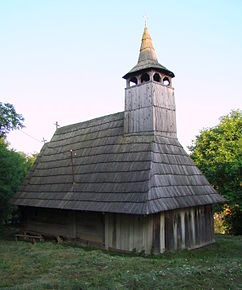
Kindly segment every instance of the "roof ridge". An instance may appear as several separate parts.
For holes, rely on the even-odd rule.
[[[90,123],[104,119],[110,118],[116,116],[125,114],[124,113],[124,111],[120,111],[122,112],[113,113],[111,114],[98,117],[84,121],[79,122],[63,126],[58,128],[56,131],[57,132],[62,130],[71,128],[73,126],[77,126],[77,125]],[[110,120],[109,123],[110,122],[114,120]],[[104,122],[104,123],[108,123],[109,122]],[[101,124],[103,124],[102,122]],[[83,129],[82,127],[81,129]]]

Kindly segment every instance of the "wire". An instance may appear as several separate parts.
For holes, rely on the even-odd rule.
[[[42,141],[40,141],[40,140],[36,138],[21,130],[18,130],[27,136],[40,143],[42,143]]]

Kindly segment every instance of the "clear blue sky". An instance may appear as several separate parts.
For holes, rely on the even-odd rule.
[[[137,62],[144,25],[144,15],[148,16],[148,27],[160,63],[174,72],[176,76],[173,82],[175,93],[177,112],[178,138],[184,147],[188,146],[202,128],[216,125],[220,116],[228,114],[232,109],[241,108],[242,94],[242,0],[178,1],[149,0],[117,1],[46,0],[36,1],[0,0],[0,101],[13,103],[17,111],[25,116],[25,127],[24,132],[39,140],[43,138],[50,140],[55,130],[55,121],[65,125],[121,111],[124,109],[124,94],[125,82],[122,78]],[[42,144],[20,132],[15,132],[8,135],[8,140],[16,150],[30,153],[40,150]]]

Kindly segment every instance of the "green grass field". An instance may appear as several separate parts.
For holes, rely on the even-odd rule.
[[[242,269],[241,265],[242,247],[242,237],[221,236],[216,236],[216,244],[192,251],[182,251],[174,253],[169,253],[156,257],[147,257],[131,255],[125,255],[110,253],[100,250],[92,250],[64,243],[60,245],[53,242],[41,242],[34,244],[22,241],[16,242],[13,235],[13,230],[4,228],[0,230],[0,289],[7,289],[242,289]]]

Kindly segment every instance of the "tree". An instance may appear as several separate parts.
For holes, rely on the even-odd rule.
[[[12,130],[16,129],[20,129],[24,127],[23,123],[24,119],[22,115],[17,113],[15,110],[14,106],[12,104],[6,103],[5,104],[0,102],[0,138],[6,138],[7,134]]]
[[[12,150],[8,150],[8,145],[6,141],[2,138],[0,138],[0,165],[1,163],[0,170],[0,222],[8,218],[11,211],[10,210],[9,200],[12,196],[17,190],[22,181],[26,174],[26,163],[25,158],[18,153]]]
[[[220,118],[220,122],[217,126],[200,131],[200,135],[196,136],[196,139],[189,148],[191,152],[191,157],[210,182],[210,183],[214,185],[215,189],[227,199],[229,208],[225,209],[227,213],[224,218],[228,233],[241,234],[242,214],[242,195],[241,186],[242,160],[242,112],[239,110],[234,110],[229,114]]]
[[[23,153],[19,153],[9,149],[8,144],[6,140],[7,135],[11,130],[23,128],[24,127],[23,123],[24,119],[22,115],[16,112],[13,105],[8,103],[4,104],[0,102],[0,225],[3,221],[8,220],[12,213],[13,209],[9,202],[14,193],[16,192],[26,176],[37,156],[35,153],[31,156],[27,156]]]
[[[12,217],[11,216],[14,208],[9,202],[12,197],[22,183],[24,179],[28,173],[37,155],[33,154],[32,156],[28,156],[23,153],[16,152],[13,150],[8,149],[8,143],[2,138],[0,138],[0,198],[0,224]]]

